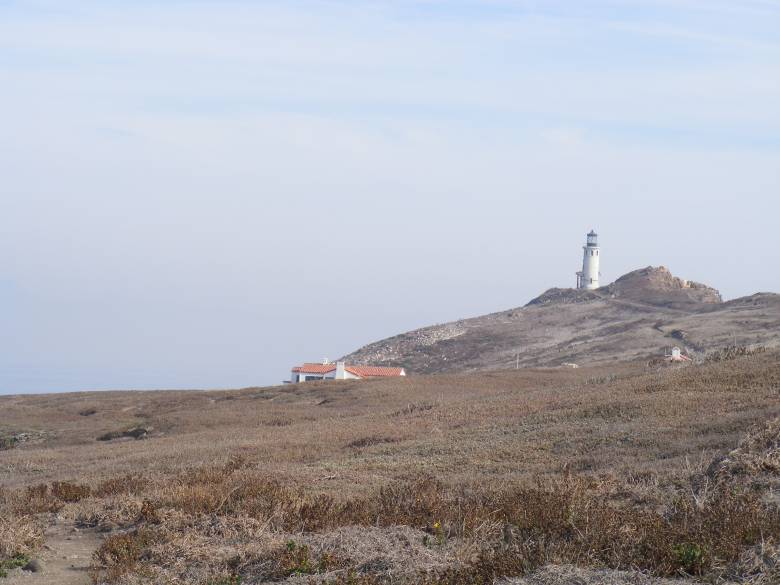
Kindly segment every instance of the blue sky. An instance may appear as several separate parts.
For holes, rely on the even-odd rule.
[[[0,2],[0,393],[104,388],[231,387],[278,382],[295,362],[337,356],[372,340],[412,328],[521,305],[547,287],[571,285],[584,233],[594,226],[602,235],[604,280],[641,266],[664,264],[680,275],[718,286],[729,299],[761,290],[780,291],[778,218],[780,206],[780,1],[669,0],[590,2],[493,1],[293,2],[85,2]]]

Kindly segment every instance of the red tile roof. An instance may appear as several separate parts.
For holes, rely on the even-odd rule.
[[[400,376],[404,374],[403,368],[397,367],[369,366],[345,366],[346,371],[362,378],[369,377],[383,377]],[[306,363],[301,366],[294,367],[291,372],[295,373],[314,374],[323,375],[331,372],[336,369],[336,364],[331,363],[327,364],[315,363]]]
[[[348,366],[344,369],[352,374],[363,377],[401,376],[403,373],[403,368],[397,367],[365,366]]]
[[[291,372],[300,373],[321,374],[325,374],[330,372],[336,369],[336,364],[326,364],[306,363],[302,366],[294,367]]]

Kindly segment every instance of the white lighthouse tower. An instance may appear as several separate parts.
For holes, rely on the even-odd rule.
[[[599,288],[599,281],[600,249],[598,243],[598,236],[594,230],[587,234],[587,240],[586,244],[583,248],[584,254],[582,271],[576,273],[577,277],[577,288],[589,290]]]

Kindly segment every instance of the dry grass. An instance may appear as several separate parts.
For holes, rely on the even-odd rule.
[[[225,584],[286,581],[350,583],[423,582],[434,584],[489,583],[509,577],[516,583],[574,583],[579,573],[596,582],[662,582],[663,578],[690,575],[703,579],[764,584],[777,576],[780,511],[772,496],[780,470],[777,464],[780,422],[780,354],[769,352],[687,367],[650,370],[640,366],[499,372],[481,376],[427,377],[388,381],[333,383],[225,392],[118,393],[0,398],[7,432],[44,431],[47,441],[4,451],[0,463],[0,558],[33,551],[41,544],[43,520],[50,514],[107,535],[93,562],[95,583],[166,583]],[[104,434],[139,427],[150,430],[144,439],[96,440]]]

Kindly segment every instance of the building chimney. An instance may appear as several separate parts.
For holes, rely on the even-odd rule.
[[[336,368],[335,379],[340,380],[346,379],[345,362],[341,361],[337,361]]]

